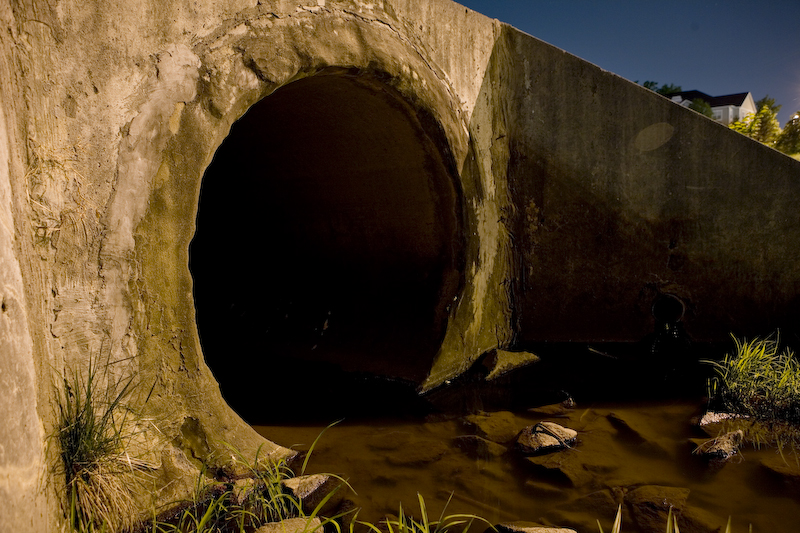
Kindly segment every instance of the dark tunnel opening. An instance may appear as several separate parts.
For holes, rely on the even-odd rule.
[[[415,385],[424,378],[441,343],[451,303],[457,295],[462,282],[461,194],[446,138],[437,123],[385,85],[367,76],[321,74],[287,84],[253,106],[231,129],[202,178],[196,233],[189,250],[198,329],[204,356],[229,404],[252,424],[280,419],[278,404],[291,401],[290,415],[340,416],[367,408],[390,409],[393,402],[408,402]]]

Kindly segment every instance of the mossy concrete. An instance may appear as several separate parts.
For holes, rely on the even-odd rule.
[[[447,0],[358,0],[193,2],[111,1],[47,3],[5,0],[0,2],[0,266],[2,274],[2,379],[14,384],[0,402],[6,427],[0,464],[4,502],[32,501],[29,513],[3,512],[3,529],[41,531],[57,523],[58,507],[42,480],[48,478],[44,436],[53,431],[52,385],[66,368],[86,368],[90,359],[112,362],[118,376],[135,375],[143,395],[155,386],[141,416],[149,417],[162,457],[180,449],[188,461],[225,462],[225,441],[252,455],[258,447],[278,458],[293,452],[263,440],[227,406],[206,363],[198,340],[188,255],[203,174],[234,121],[256,102],[292,81],[322,73],[363,78],[387,87],[439,127],[459,179],[461,268],[458,294],[450,305],[442,342],[421,389],[429,390],[464,371],[485,351],[541,340],[638,340],[653,328],[649,307],[660,293],[672,293],[687,303],[687,330],[697,338],[718,339],[732,329],[759,329],[797,318],[800,272],[792,256],[800,243],[800,231],[794,205],[800,189],[800,164],[580,59]],[[264,409],[288,409],[264,387]],[[258,202],[242,191],[243,206]]]

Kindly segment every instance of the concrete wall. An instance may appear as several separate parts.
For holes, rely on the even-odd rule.
[[[685,322],[689,335],[700,341],[724,341],[731,332],[740,335],[768,334],[780,326],[788,336],[797,332],[800,269],[793,252],[800,240],[800,223],[793,206],[800,194],[800,166],[794,160],[605,71],[510,29],[495,45],[495,55],[525,67],[505,80],[510,152],[509,184],[518,213],[515,229],[516,297],[520,341],[638,341],[654,329],[651,306],[660,293],[673,294],[682,300],[687,308]]]
[[[3,305],[0,344],[4,389],[0,407],[4,423],[0,452],[0,487],[10,511],[2,513],[2,530],[37,531],[57,528],[58,506],[46,483],[45,436],[52,431],[52,384],[65,369],[85,368],[91,358],[112,361],[119,376],[133,375],[154,393],[143,409],[160,431],[153,434],[163,459],[176,450],[190,460],[221,463],[223,439],[250,453],[263,444],[278,457],[291,453],[258,437],[224,402],[199,346],[188,254],[203,174],[232,125],[251,106],[285,84],[324,72],[359,77],[396,94],[446,140],[437,147],[454,166],[459,194],[460,290],[448,310],[447,324],[423,388],[431,388],[460,373],[486,350],[540,340],[638,340],[653,327],[648,307],[659,293],[674,293],[688,304],[687,327],[696,338],[714,339],[733,331],[765,330],[798,314],[799,272],[791,254],[800,240],[793,202],[798,192],[799,164],[601,69],[447,0],[180,2],[38,2],[0,1],[0,268]]]
[[[24,141],[18,116],[24,112],[24,103],[14,70],[13,46],[4,30],[0,39],[0,153],[0,388],[3,392],[0,403],[0,497],[4,505],[0,517],[0,531],[46,531],[56,518],[52,495],[43,482],[46,476],[45,433],[40,414],[44,412],[42,386],[37,381],[37,362],[31,318],[35,313],[26,294],[17,235],[20,221],[18,190],[14,191],[12,183],[23,175]],[[4,28],[13,21],[9,6],[0,3],[0,23]]]

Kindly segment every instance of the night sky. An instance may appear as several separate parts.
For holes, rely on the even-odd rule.
[[[465,6],[504,22],[627,79],[641,83],[647,80],[678,85],[684,90],[698,90],[714,96],[750,91],[756,101],[768,94],[783,106],[778,116],[781,126],[800,108],[800,0],[653,1],[649,0],[458,0]]]

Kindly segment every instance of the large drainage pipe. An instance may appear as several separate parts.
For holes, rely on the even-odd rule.
[[[199,333],[204,355],[230,405],[252,421],[264,415],[264,390],[284,396],[301,381],[305,399],[317,405],[320,398],[340,398],[352,387],[343,386],[344,371],[369,373],[420,383],[427,374],[444,336],[449,304],[457,296],[463,273],[462,202],[445,138],[396,92],[373,78],[337,72],[320,74],[287,84],[254,105],[235,125],[217,152],[202,181],[196,233],[190,252]]]

